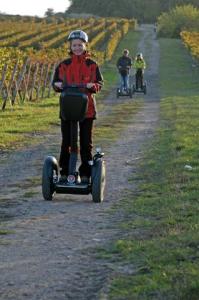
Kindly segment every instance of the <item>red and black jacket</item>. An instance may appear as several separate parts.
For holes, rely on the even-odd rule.
[[[62,91],[53,84],[56,82],[65,82],[69,85],[75,84],[79,84],[94,83],[94,86],[90,89],[85,89],[85,93],[87,94],[88,98],[88,108],[86,118],[96,118],[96,106],[94,94],[100,91],[103,84],[103,78],[101,74],[98,66],[96,62],[89,58],[88,54],[85,53],[79,56],[72,54],[71,57],[61,62],[56,68],[54,76],[52,83],[53,87],[56,92],[60,92]]]

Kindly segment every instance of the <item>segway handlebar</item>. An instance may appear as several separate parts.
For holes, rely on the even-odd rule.
[[[69,88],[87,88],[87,86],[84,82],[84,84],[70,84],[72,85],[65,84],[62,88],[63,91]]]

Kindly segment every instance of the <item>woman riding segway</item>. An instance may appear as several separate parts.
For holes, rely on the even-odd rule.
[[[99,67],[95,61],[91,59],[89,54],[86,49],[86,46],[88,42],[88,36],[83,30],[76,30],[69,33],[68,40],[70,43],[70,57],[60,63],[56,68],[53,80],[53,87],[56,92],[62,92],[64,85],[85,85],[85,88],[82,88],[83,92],[88,96],[88,107],[86,117],[81,121],[79,123],[80,148],[81,164],[79,168],[80,177],[82,182],[89,182],[91,174],[92,150],[93,146],[92,137],[93,122],[96,117],[96,106],[94,94],[99,92],[103,83],[103,79]],[[61,176],[60,181],[67,181],[70,152],[70,122],[63,119],[60,115],[61,121],[61,125],[62,141],[59,162]]]
[[[135,76],[136,82],[136,90],[143,90],[143,79],[144,69],[146,68],[146,64],[144,59],[142,53],[138,53],[134,61],[133,66],[136,70]]]

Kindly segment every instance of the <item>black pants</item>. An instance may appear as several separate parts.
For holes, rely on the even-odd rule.
[[[93,149],[92,140],[93,119],[84,119],[83,121],[79,122],[80,153],[81,160],[81,164],[79,169],[80,175],[81,176],[86,176],[90,177],[91,173],[91,166],[87,162],[92,160],[92,147]],[[70,121],[65,121],[61,119],[61,126],[62,140],[60,156],[59,163],[61,169],[60,174],[63,175],[68,175],[68,170],[70,154],[71,138],[70,125]]]
[[[143,70],[141,69],[137,69],[136,74],[136,89],[141,88],[142,90],[143,86]]]

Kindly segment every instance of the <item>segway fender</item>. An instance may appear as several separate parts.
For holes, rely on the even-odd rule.
[[[52,169],[57,171],[58,174],[58,163],[55,157],[51,156],[47,156],[45,160],[44,164],[47,168],[47,173],[50,178],[52,170]]]

